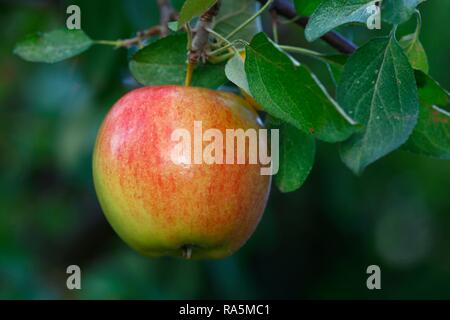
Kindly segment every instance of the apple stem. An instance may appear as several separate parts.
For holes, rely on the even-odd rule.
[[[194,68],[194,64],[190,62],[188,62],[187,67],[185,81],[185,86],[189,87],[190,86],[191,86],[192,81],[192,77]]]

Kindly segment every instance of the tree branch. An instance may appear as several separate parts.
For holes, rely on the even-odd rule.
[[[309,19],[308,17],[298,17],[294,7],[290,1],[286,0],[275,0],[272,5],[271,10],[275,11],[279,15],[284,17],[290,20],[296,18],[295,23],[305,29]],[[357,48],[357,46],[347,39],[338,33],[334,32],[330,32],[321,37],[321,39],[340,52],[346,54],[350,54],[354,52]],[[268,1],[266,0],[257,0],[263,5]]]
[[[214,5],[203,14],[200,17],[194,30],[194,34],[189,52],[188,60],[191,65],[197,64],[200,59],[206,59],[206,51],[208,44],[209,33],[208,29],[211,29],[214,19],[217,15],[219,11],[220,7],[220,1],[217,1]]]
[[[169,31],[168,27],[168,23],[172,20],[176,20],[178,18],[178,14],[174,9],[172,5],[170,0],[158,0],[158,5],[159,7],[160,17],[161,37],[164,37],[168,35]]]
[[[178,18],[178,14],[173,7],[170,0],[158,0],[158,4],[160,13],[160,24],[155,26],[150,27],[145,30],[137,32],[135,37],[126,39],[112,40],[102,40],[96,41],[98,44],[111,45],[118,47],[129,48],[132,46],[137,46],[141,47],[145,40],[153,36],[159,35],[161,37],[166,37],[169,33],[168,24],[171,20],[175,20]]]

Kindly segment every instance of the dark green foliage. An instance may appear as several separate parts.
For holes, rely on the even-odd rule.
[[[174,84],[183,85],[186,73],[186,50],[187,40],[185,34],[176,34],[157,41],[136,52],[131,59],[130,64],[130,68],[131,72],[137,81],[144,85],[151,85]],[[216,88],[225,83],[226,79],[224,71],[224,66],[220,64],[219,65],[205,64],[196,68],[193,80],[193,85],[203,87]]]
[[[276,48],[263,33],[256,35],[247,49],[246,66],[245,65],[250,90],[253,96],[263,107],[266,112],[293,125],[307,133],[325,141],[332,142],[341,141],[349,137],[355,130],[354,122],[344,113],[333,99],[328,95],[323,87],[316,78],[312,76],[306,67],[295,65],[290,58]]]
[[[399,147],[407,140],[417,122],[418,108],[417,90],[412,69],[401,48],[394,37],[373,39],[354,53],[345,66],[338,89],[337,97],[338,101],[351,116],[364,125],[364,129],[342,144],[341,149],[341,155],[345,163],[356,173],[362,172],[366,166]]]

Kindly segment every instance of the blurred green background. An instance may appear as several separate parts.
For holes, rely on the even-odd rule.
[[[73,1],[2,1],[0,6],[0,299],[96,299],[121,298],[158,299],[211,298],[215,299],[264,298],[450,298],[450,163],[421,157],[399,150],[374,164],[360,177],[355,176],[340,162],[337,145],[319,144],[316,164],[306,184],[296,192],[283,195],[273,188],[267,209],[260,225],[245,247],[231,257],[218,261],[185,261],[177,259],[148,259],[133,252],[115,235],[103,216],[96,199],[91,176],[91,154],[97,130],[105,114],[115,101],[135,85],[127,69],[128,52],[124,49],[114,50],[109,47],[96,47],[78,57],[62,63],[47,65],[24,62],[12,54],[14,44],[29,33],[60,28],[65,25],[66,7],[70,4],[79,4],[82,14],[82,27],[93,39],[115,39],[133,36],[135,31],[158,23],[158,11],[153,0]],[[450,88],[450,43],[449,38],[450,0],[429,0],[420,6],[423,18],[422,42],[428,53],[431,75],[446,88]],[[332,50],[322,43],[306,44],[301,28],[284,24],[280,30],[282,42],[327,51]],[[82,271],[82,290],[66,290],[66,266],[78,264]],[[366,287],[366,267],[373,264],[381,266],[382,290],[369,291]],[[362,26],[340,28],[343,33],[361,46],[373,33]],[[307,59],[297,58],[308,64],[329,85],[324,68]],[[415,18],[398,30],[398,36],[414,30]],[[270,33],[270,20],[266,14],[263,19]],[[388,26],[384,24],[380,34],[387,34]]]

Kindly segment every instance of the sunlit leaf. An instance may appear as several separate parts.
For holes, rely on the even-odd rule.
[[[236,54],[227,63],[225,67],[225,73],[228,79],[229,80],[241,89],[248,93],[250,92],[246,75],[245,70],[245,65],[244,60],[241,56]]]
[[[401,47],[403,48],[406,55],[411,65],[415,69],[420,70],[428,74],[429,68],[428,61],[426,53],[418,37],[417,33],[412,33],[414,34],[407,35],[401,38],[399,42]]]

